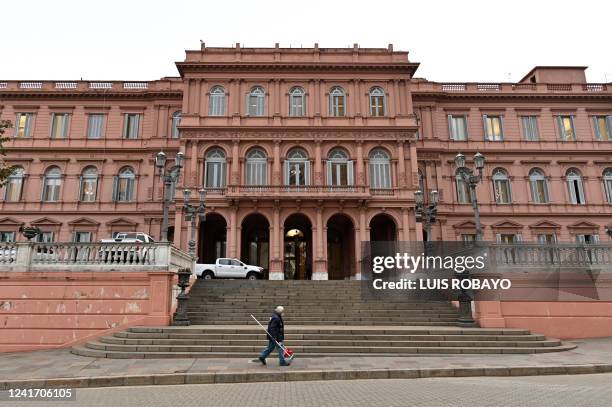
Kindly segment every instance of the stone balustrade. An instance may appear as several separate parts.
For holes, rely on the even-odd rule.
[[[166,271],[175,271],[181,268],[188,268],[193,269],[193,259],[186,253],[181,251],[168,243],[82,243],[66,242],[48,243],[14,242],[12,243],[0,243],[0,271]]]
[[[599,268],[612,269],[612,245],[596,244],[580,244],[566,243],[548,244],[526,243],[518,243],[514,244],[493,244],[489,245],[490,262],[492,266],[505,268],[509,267],[523,268],[527,269],[544,267],[569,268],[595,267]]]

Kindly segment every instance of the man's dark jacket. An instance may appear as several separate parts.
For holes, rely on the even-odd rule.
[[[272,316],[268,324],[268,334],[269,332],[268,339],[270,340],[274,339],[278,342],[282,342],[284,339],[284,323],[282,317],[277,312],[273,312]]]

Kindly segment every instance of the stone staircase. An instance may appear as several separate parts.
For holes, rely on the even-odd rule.
[[[406,356],[418,354],[475,354],[536,353],[569,350],[575,346],[521,329],[500,329],[465,328],[455,326],[457,312],[451,304],[443,302],[365,301],[361,296],[360,281],[278,281],[200,280],[192,287],[189,311],[192,327],[135,327],[74,347],[71,352],[85,356],[117,358],[203,358],[254,357],[267,343],[265,335],[249,315],[254,315],[265,325],[273,308],[277,305],[285,306],[286,342],[297,354],[306,357],[337,356]]]

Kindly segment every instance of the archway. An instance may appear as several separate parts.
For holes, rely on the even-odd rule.
[[[327,255],[328,279],[335,280],[350,279],[355,265],[354,256],[355,251],[354,226],[350,218],[342,214],[336,214],[329,219],[327,223]]]
[[[286,219],[284,223],[284,251],[283,255],[284,261],[284,275],[285,279],[294,279],[298,280],[311,279],[312,275],[312,228],[310,220],[304,214],[293,214]]]
[[[269,267],[269,221],[261,214],[257,213],[253,213],[244,218],[241,225],[241,260],[247,264],[259,266],[264,268],[265,278],[267,274]]]
[[[385,214],[378,214],[371,219],[370,224],[370,241],[397,241],[397,229],[395,223],[391,217]]]
[[[211,214],[207,214],[205,220],[200,223],[199,234],[199,263],[214,263],[217,258],[224,257],[226,256],[226,247],[227,225],[226,220],[220,214],[212,213]]]

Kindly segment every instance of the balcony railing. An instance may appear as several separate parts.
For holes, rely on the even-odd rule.
[[[607,83],[589,83],[585,84],[581,83],[560,84],[534,83],[472,83],[468,82],[462,83],[417,82],[414,82],[411,86],[412,91],[416,93],[423,92],[428,92],[467,93],[471,94],[492,92],[507,93],[542,93],[546,94],[563,93],[589,93],[610,92],[612,89]]]
[[[369,188],[363,185],[357,186],[358,185],[336,186],[306,185],[297,186],[293,185],[234,185],[226,187],[226,194],[229,196],[283,196],[314,196],[318,197],[333,196],[367,196]]]
[[[584,267],[601,267],[612,268],[612,245],[590,244],[566,244],[562,243],[554,244],[520,243],[515,244],[493,244],[489,246],[490,260],[491,264],[498,267],[505,267],[536,268],[543,267],[547,268],[554,267],[579,268]]]
[[[16,243],[0,243],[0,271],[140,271],[173,270],[185,267],[192,268],[193,258],[168,243],[144,243],[140,244],[124,243],[76,243],[72,242],[40,243],[20,242]]]

